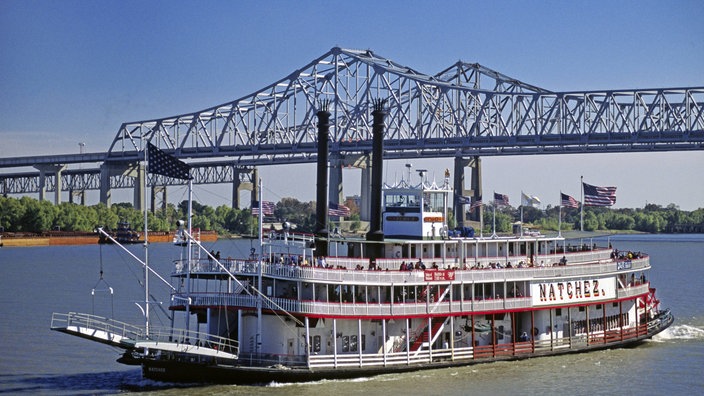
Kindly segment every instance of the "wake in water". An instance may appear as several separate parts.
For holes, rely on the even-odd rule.
[[[294,387],[302,387],[312,385],[316,385],[341,382],[342,383],[347,382],[351,383],[360,382],[368,382],[374,380],[370,377],[357,377],[359,378],[339,379],[325,379],[313,381],[303,382],[278,382],[274,381],[264,385],[271,388]]]
[[[658,334],[653,337],[653,341],[657,341],[662,342],[674,340],[681,340],[704,339],[704,329],[698,327],[687,325],[675,325],[677,326],[672,326],[662,332]]]

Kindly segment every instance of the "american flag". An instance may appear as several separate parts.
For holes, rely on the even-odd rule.
[[[179,179],[190,179],[190,166],[184,162],[162,151],[152,144],[147,142],[148,160],[148,172],[158,174],[169,177]]]
[[[494,204],[498,206],[508,206],[509,204],[509,200],[508,196],[504,194],[494,193]]]
[[[567,194],[561,193],[561,205],[565,207],[579,208],[579,202],[575,199]]]
[[[481,198],[473,202],[470,206],[470,212],[473,211],[478,208],[482,206],[482,202]]]
[[[464,195],[455,194],[457,204],[460,205],[466,204],[470,204],[471,202],[471,197],[463,196]]]
[[[346,206],[342,204],[337,204],[330,202],[329,201],[328,208],[328,215],[330,216],[334,216],[345,217],[350,215],[350,209]]]
[[[263,214],[266,216],[274,215],[275,205],[273,202],[269,201],[263,201]],[[251,209],[252,211],[252,215],[254,216],[258,216],[259,214],[259,201],[254,201],[253,200]]]
[[[616,187],[600,187],[591,185],[583,182],[584,196],[584,206],[613,206],[616,202]]]

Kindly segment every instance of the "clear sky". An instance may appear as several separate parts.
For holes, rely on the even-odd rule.
[[[79,152],[79,142],[85,143],[85,152],[107,151],[122,122],[160,118],[199,110],[243,97],[291,73],[336,46],[372,50],[380,55],[432,75],[459,60],[478,63],[525,82],[555,91],[704,86],[704,1],[226,1],[69,1],[1,0],[0,5],[0,157]],[[618,187],[616,207],[643,207],[646,203],[675,204],[688,211],[704,206],[704,151],[661,153],[500,157],[483,159],[484,199],[494,191],[508,195],[513,206],[519,205],[521,191],[538,196],[544,204],[557,205],[560,190],[579,199],[581,174],[589,184]],[[262,168],[268,201],[290,196],[306,201],[315,199],[315,172],[311,165]],[[230,202],[227,187],[200,187],[195,198],[215,206]],[[414,162],[414,166],[427,168],[440,179],[444,168],[452,169],[452,159]],[[358,193],[359,171],[344,171],[346,195]],[[404,173],[403,162],[386,165],[387,182]],[[184,198],[177,192],[169,194],[174,201]]]

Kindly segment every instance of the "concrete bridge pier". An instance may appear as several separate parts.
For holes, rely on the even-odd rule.
[[[259,192],[259,187],[257,182],[259,177],[257,168],[249,169],[245,169],[234,167],[233,169],[232,208],[236,208],[241,209],[241,203],[240,195],[242,191],[251,191],[250,203],[258,200]],[[246,175],[250,175],[248,180],[243,180],[242,175]]]
[[[456,194],[472,198],[472,203],[482,200],[481,164],[481,160],[479,156],[474,156],[468,159],[466,159],[461,156],[456,156],[454,160],[454,174],[453,187]],[[466,204],[459,204],[455,200],[454,213],[458,226],[464,226],[467,220],[470,220],[482,223],[483,215],[483,209],[481,206],[473,211],[467,217],[466,214],[469,209],[470,205]],[[471,170],[470,189],[465,189],[465,169],[468,166]]]
[[[46,180],[47,176],[47,172],[53,173],[55,180],[54,204],[58,206],[61,202],[62,181],[61,174],[64,169],[66,169],[66,165],[57,164],[55,165],[37,165],[34,167],[40,171],[39,180],[39,200],[42,201],[46,199],[46,191],[47,185]]]
[[[110,180],[112,176],[130,177],[134,178],[134,200],[133,202],[135,209],[141,210],[146,203],[145,200],[144,183],[145,173],[144,166],[138,163],[109,163],[105,162],[100,165],[100,202],[105,204],[107,207],[111,207],[111,198],[112,188]]]
[[[345,162],[339,153],[330,153],[329,158],[329,182],[328,199],[330,203],[338,204],[344,202],[343,187],[343,179],[342,170]]]
[[[151,209],[152,213],[156,213],[158,207],[161,210],[165,210],[167,206],[167,186],[158,186],[156,185],[151,187]]]
[[[86,193],[85,189],[77,190],[71,189],[69,192],[69,202],[71,203],[75,203],[75,197],[78,197],[78,202],[79,200],[80,205],[85,206],[85,201]]]
[[[360,166],[362,171],[360,185],[361,183],[360,216],[360,220],[369,222],[371,219],[371,156],[366,155],[360,159]]]
[[[134,184],[134,192],[133,205],[135,209],[141,211],[145,209],[146,203],[146,197],[145,184],[146,172],[145,165],[141,163],[136,163],[130,171],[131,176],[135,177]]]

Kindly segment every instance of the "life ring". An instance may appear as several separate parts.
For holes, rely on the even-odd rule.
[[[396,251],[396,255],[395,253],[396,258],[400,258],[401,257],[401,253],[400,251]]]

